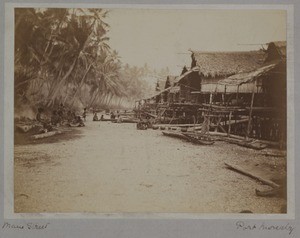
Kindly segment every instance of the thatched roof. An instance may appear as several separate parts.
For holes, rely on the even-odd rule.
[[[173,85],[177,82],[177,78],[178,77],[169,75],[168,77],[167,75],[167,78],[165,82],[165,89],[166,87],[167,82],[169,79],[170,86],[175,86]]]
[[[286,41],[274,41],[276,42],[271,42],[267,44],[268,46],[268,47],[267,51],[274,47],[275,48],[282,59],[286,58],[286,48],[287,46]]]
[[[183,74],[181,76],[175,77],[174,82],[174,84],[167,88],[147,98],[141,99],[142,100],[146,100],[154,98],[159,95],[160,95],[165,92],[169,91],[173,88],[177,86],[177,85],[180,81],[182,79],[188,75],[193,72],[195,72],[199,71],[199,68],[198,67],[194,67]]]
[[[259,77],[267,73],[271,70],[275,68],[276,64],[271,64],[257,69],[253,71],[246,73],[242,73],[234,75],[231,76],[225,79],[219,81],[218,84],[225,85],[240,85],[251,82],[255,80]]]
[[[156,91],[160,91],[164,89],[165,83],[166,82],[162,80],[158,80],[156,83]]]
[[[159,92],[165,89],[166,89],[166,84],[168,79],[170,82],[170,86],[175,86],[173,85],[177,82],[177,78],[176,76],[172,76],[168,75],[166,79],[159,79],[156,83],[156,87]]]
[[[200,69],[199,73],[207,77],[227,77],[231,75],[244,72],[248,72],[258,68],[264,63],[265,53],[262,51],[238,52],[206,52],[192,51],[192,58],[194,66],[198,66]]]

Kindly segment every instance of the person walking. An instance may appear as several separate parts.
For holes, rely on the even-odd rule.
[[[85,121],[86,121],[87,111],[86,107],[85,109],[84,107],[84,111],[82,115],[84,120]]]

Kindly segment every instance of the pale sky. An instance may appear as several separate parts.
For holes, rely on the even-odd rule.
[[[182,69],[178,66],[190,66],[191,60],[188,49],[206,51],[234,51],[255,50],[261,48],[260,44],[264,44],[273,41],[277,41],[286,40],[286,12],[279,10],[204,10],[200,9],[192,10],[125,9],[124,9],[112,9],[105,21],[111,25],[108,35],[110,38],[110,46],[114,49],[118,51],[123,63],[127,63],[132,66],[142,66],[146,63],[151,67],[158,69],[168,67],[173,75],[178,75]],[[257,45],[240,45],[242,44],[259,44]]]

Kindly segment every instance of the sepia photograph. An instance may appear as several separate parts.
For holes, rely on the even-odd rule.
[[[13,212],[19,214],[49,213],[146,214],[246,214],[287,214],[293,198],[288,185],[293,182],[287,179],[290,173],[288,164],[290,127],[288,118],[289,98],[288,86],[294,80],[288,72],[287,10],[278,9],[209,9],[109,8],[15,7],[13,11],[13,74],[13,150]]]

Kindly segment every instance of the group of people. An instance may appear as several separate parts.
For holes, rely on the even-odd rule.
[[[137,129],[140,130],[147,130],[148,128],[152,128],[153,124],[153,120],[149,117],[151,116],[147,116],[144,118],[140,118],[140,120],[137,124]]]
[[[112,111],[111,113],[110,111],[110,120],[115,120],[119,118],[120,118],[120,112],[117,110],[116,112]],[[104,116],[103,113],[99,119],[98,114],[96,111],[95,111],[94,110],[93,117],[93,121],[100,121],[104,120]]]
[[[52,112],[50,117],[46,115],[45,111],[43,107],[39,107],[36,116],[36,120],[42,125],[45,132],[53,130],[53,128],[62,125],[75,126],[80,127],[85,126],[83,120],[86,121],[86,117],[87,111],[85,107],[82,116],[78,115],[76,115],[75,111],[70,109],[69,110],[62,104],[61,104],[55,108]]]
[[[110,115],[111,120],[112,119],[116,119],[120,118],[121,114],[119,110],[115,111],[117,112],[112,111]],[[126,110],[123,112],[126,113]]]
[[[93,119],[93,121],[100,121],[104,119],[104,115],[102,114],[100,118],[98,117],[98,113],[96,112],[94,112]]]

